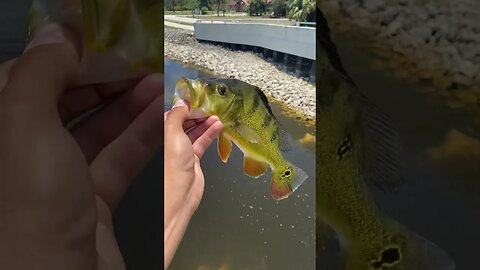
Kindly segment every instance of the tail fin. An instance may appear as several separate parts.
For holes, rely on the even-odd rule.
[[[276,200],[281,200],[286,198],[290,196],[309,176],[301,169],[290,163],[288,163],[284,168],[280,169],[275,169],[273,172],[271,187],[272,197]]]
[[[367,269],[378,270],[388,269],[395,270],[452,270],[456,269],[455,263],[444,250],[428,240],[410,231],[401,225],[393,221],[388,221],[391,234],[385,243],[382,243],[382,249],[376,251],[370,250],[347,255],[345,262],[345,270],[352,270]]]

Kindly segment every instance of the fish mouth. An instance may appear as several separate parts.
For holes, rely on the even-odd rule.
[[[204,101],[206,101],[204,85],[198,80],[192,80],[182,77],[177,80],[173,97],[173,104],[174,104],[181,99],[190,103],[190,119],[195,119],[208,117],[213,114],[209,111],[208,104]]]

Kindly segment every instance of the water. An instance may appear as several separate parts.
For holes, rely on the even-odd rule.
[[[451,130],[456,129],[478,140],[480,136],[480,130],[473,116],[459,110],[453,110],[446,107],[438,94],[427,95],[425,90],[431,86],[427,83],[408,83],[394,78],[385,71],[377,70],[372,67],[374,56],[362,45],[362,41],[343,35],[336,35],[333,40],[337,46],[345,67],[361,90],[373,101],[392,117],[400,131],[405,151],[403,158],[405,184],[396,194],[371,189],[379,207],[388,215],[405,225],[410,229],[435,243],[447,252],[457,264],[457,270],[480,269],[480,262],[477,258],[478,243],[480,242],[480,171],[477,167],[480,161],[473,153],[470,158],[462,159],[454,157],[448,162],[441,164],[436,163],[425,153],[430,149],[442,146],[444,138]],[[335,253],[329,252],[330,258],[321,264],[332,265],[332,258]],[[467,148],[462,150],[467,156],[471,149]],[[322,269],[339,269],[330,267]]]
[[[270,192],[270,173],[258,179],[252,179],[242,173],[243,155],[235,146],[227,164],[223,164],[218,155],[215,144],[209,148],[201,161],[206,181],[205,192],[202,203],[194,216],[171,265],[171,269],[220,269],[224,270],[245,269],[315,269],[315,184],[313,178],[315,169],[313,145],[304,146],[294,141],[301,138],[307,133],[313,134],[315,130],[306,127],[300,122],[282,115],[280,108],[272,104],[274,113],[292,137],[292,150],[285,154],[285,158],[303,168],[310,177],[290,198],[279,202],[272,199]],[[175,82],[181,75],[190,78],[205,78],[213,75],[166,60],[165,65],[165,110],[170,109]]]

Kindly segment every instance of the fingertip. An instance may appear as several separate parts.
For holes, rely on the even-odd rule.
[[[212,126],[213,126],[213,131],[215,135],[215,137],[218,137],[222,131],[224,127],[223,123],[220,121],[215,122]]]
[[[172,110],[175,108],[180,107],[186,107],[188,110],[189,106],[188,102],[182,99],[180,99],[176,101],[174,105],[173,103]]]
[[[165,120],[165,129],[167,133],[170,132],[183,132],[183,123],[188,119],[189,111],[188,105],[184,102],[179,100],[172,108],[167,114]]]

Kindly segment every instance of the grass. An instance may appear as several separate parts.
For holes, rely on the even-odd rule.
[[[165,21],[174,23],[179,24],[191,26],[193,26],[193,23],[183,22],[173,21],[169,20],[165,20]]]
[[[204,17],[200,17],[197,19],[203,20],[224,21],[235,21],[253,23],[278,24],[276,25],[292,25],[295,23],[294,22],[287,20],[274,20],[265,18],[265,17],[252,16],[230,17],[206,16]]]
[[[191,15],[192,13],[192,11],[190,10],[185,10],[183,11],[174,11],[176,12],[170,11],[164,11],[164,14],[167,15]]]
[[[192,11],[190,10],[174,11],[176,12],[170,11],[165,10],[164,13],[166,15],[192,15]],[[225,11],[225,14],[235,14],[238,12],[232,11]],[[217,11],[213,10],[214,11],[210,11],[206,14],[217,14]],[[220,13],[223,14],[223,12]]]

